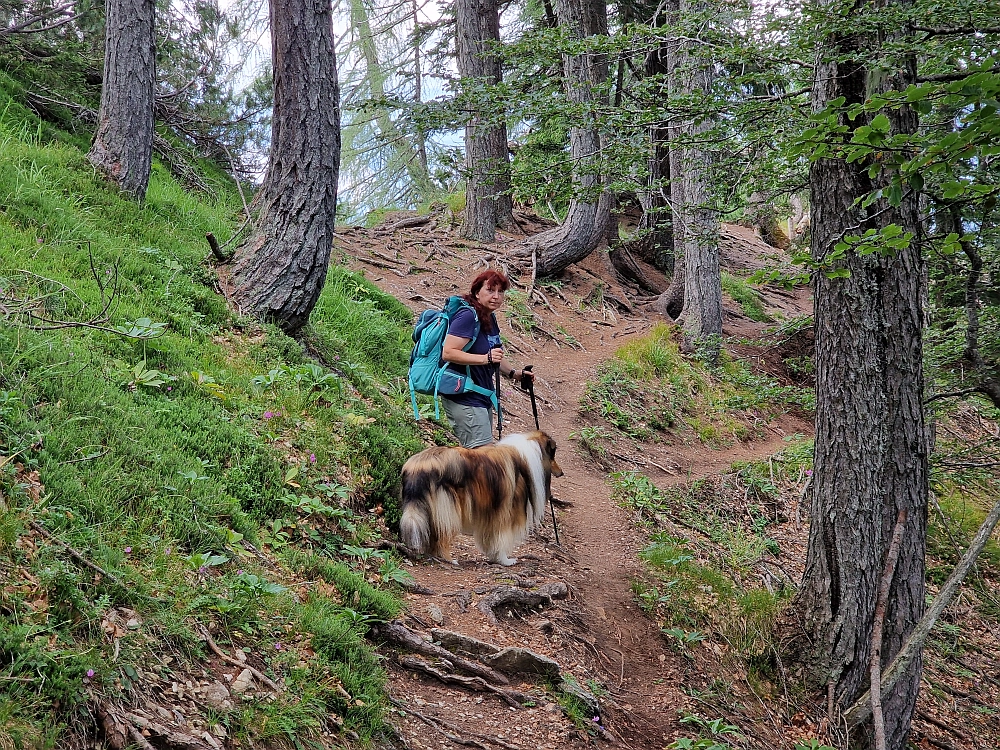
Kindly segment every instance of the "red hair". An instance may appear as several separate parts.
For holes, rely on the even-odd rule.
[[[476,311],[482,329],[487,332],[493,332],[493,319],[490,311],[478,302],[477,295],[484,286],[489,289],[499,288],[501,292],[506,292],[510,286],[510,281],[506,275],[496,270],[491,269],[482,272],[473,280],[469,294],[463,297]]]

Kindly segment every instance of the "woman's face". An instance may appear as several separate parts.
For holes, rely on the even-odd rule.
[[[477,301],[491,312],[494,312],[502,306],[505,294],[498,285],[489,286],[484,284],[480,289],[476,295]]]

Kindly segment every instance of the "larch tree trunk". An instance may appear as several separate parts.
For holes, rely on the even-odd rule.
[[[669,128],[667,123],[658,123],[649,128],[650,153],[648,161],[647,191],[642,201],[644,211],[640,221],[639,230],[649,235],[642,243],[642,248],[648,248],[648,252],[641,253],[642,257],[664,273],[673,274],[675,259],[668,193],[671,174],[670,169]],[[649,52],[645,61],[644,72],[647,77],[659,76],[665,89],[669,72],[670,45],[663,41]],[[665,14],[661,13],[652,21],[654,26],[662,25]]]
[[[574,122],[570,131],[570,154],[573,171],[574,196],[570,202],[566,219],[560,226],[535,236],[528,245],[537,251],[537,272],[539,276],[553,275],[589,255],[607,235],[613,201],[601,172],[602,141],[599,128],[597,106],[601,104],[601,97],[594,89],[608,78],[607,55],[589,52],[563,55],[564,79],[568,100],[576,109]],[[558,20],[569,38],[582,41],[590,37],[608,35],[606,0],[556,0],[555,9]]]
[[[666,124],[667,148],[667,162],[670,174],[669,190],[671,214],[671,234],[673,245],[673,272],[670,284],[657,300],[655,306],[656,311],[676,320],[682,312],[684,301],[685,278],[684,243],[685,222],[684,203],[684,183],[682,177],[681,150],[679,143],[682,133],[682,124],[674,118]],[[685,83],[681,77],[681,61],[680,42],[675,38],[670,38],[666,43],[666,53],[667,99],[674,100],[685,92]],[[680,0],[666,0],[664,6],[667,24],[676,25],[680,9]]]
[[[679,317],[686,336],[693,346],[703,348],[711,361],[716,360],[721,346],[722,320],[721,273],[719,263],[719,214],[711,194],[711,154],[699,141],[711,127],[710,118],[704,116],[686,120],[680,127],[682,141],[678,149],[679,172],[673,177],[683,184],[683,197],[679,204],[683,229],[681,240],[683,251],[684,304]],[[712,63],[690,54],[695,42],[684,40],[679,45],[676,75],[680,95],[704,94],[707,100],[713,81]],[[679,0],[680,15],[705,12],[704,0]]]
[[[271,146],[268,170],[255,203],[259,206],[255,231],[238,250],[234,270],[235,290],[232,298],[243,310],[294,334],[305,324],[320,295],[326,277],[333,243],[341,144],[338,84],[332,25],[332,12],[329,0],[272,0],[270,12],[274,85]]]
[[[100,171],[112,179],[122,191],[138,200],[144,199],[150,176],[154,127],[155,66],[155,0],[108,0],[106,4],[106,20],[104,74],[97,130],[87,158]]]
[[[889,585],[880,660],[883,669],[895,655],[923,613],[925,604],[925,552],[928,488],[927,455],[923,408],[920,224],[916,194],[905,194],[899,207],[880,201],[863,210],[855,200],[889,184],[891,173],[886,166],[875,179],[869,176],[870,162],[848,163],[842,158],[820,158],[810,168],[812,256],[818,264],[844,236],[894,223],[915,236],[909,246],[890,254],[859,255],[850,249],[837,264],[851,275],[832,279],[822,272],[816,273],[815,298],[817,413],[811,521],[806,567],[798,601],[811,642],[807,661],[818,686],[832,686],[835,703],[843,710],[860,697],[870,685],[869,667],[878,591],[899,512],[907,512],[895,573]],[[868,69],[851,57],[870,41],[858,36],[832,36],[817,65],[812,93],[814,110],[822,110],[830,101],[844,96],[842,111],[879,91],[904,88],[916,78],[912,57],[893,72]],[[882,702],[887,748],[904,749],[919,687],[921,664],[919,658]],[[893,133],[913,133],[918,125],[915,112],[905,107],[887,112]],[[870,721],[854,729],[851,747],[872,747],[874,727]],[[868,123],[840,115],[841,124],[853,129]]]
[[[467,172],[466,205],[461,233],[463,237],[483,242],[494,242],[497,227],[508,228],[513,226],[510,167],[505,122],[476,113],[471,116],[465,127],[466,167]],[[456,56],[458,69],[465,86],[497,85],[502,79],[501,63],[497,48],[500,42],[499,12],[497,0],[456,0]]]

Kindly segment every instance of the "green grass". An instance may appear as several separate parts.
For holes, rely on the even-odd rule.
[[[406,577],[391,554],[372,548],[378,524],[394,515],[400,465],[422,445],[411,419],[404,381],[412,317],[406,308],[358,275],[335,267],[302,341],[235,316],[218,293],[204,235],[211,231],[224,243],[240,220],[241,203],[233,188],[213,173],[211,195],[192,195],[155,163],[145,203],[136,204],[118,195],[85,161],[86,137],[65,132],[66,121],[41,122],[18,102],[19,84],[0,73],[0,287],[8,310],[14,302],[61,327],[44,330],[25,314],[0,317],[0,568],[5,582],[0,598],[0,746],[62,747],[86,721],[83,704],[87,693],[127,698],[153,664],[182,680],[201,671],[200,629],[211,624],[223,649],[245,647],[263,655],[268,673],[290,686],[275,702],[247,700],[220,720],[233,738],[302,745],[322,731],[352,731],[367,739],[383,732],[384,675],[364,636],[368,622],[398,614],[397,583]],[[141,623],[120,635],[117,658],[104,630],[126,608]],[[30,526],[34,522],[105,572],[87,566]],[[307,597],[291,595],[296,582],[320,578],[326,583]],[[252,549],[263,548],[280,566],[265,566]],[[168,667],[155,656],[166,647],[174,656]]]
[[[588,382],[581,400],[581,411],[627,437],[637,441],[658,441],[673,433],[680,435],[690,431],[701,443],[714,448],[726,447],[734,441],[750,439],[762,413],[769,416],[794,406],[807,411],[815,407],[815,398],[811,391],[778,384],[764,376],[752,372],[746,362],[732,358],[723,353],[717,366],[709,367],[696,359],[689,359],[680,352],[672,325],[656,324],[646,336],[631,341],[616,351],[615,356],[599,365],[595,379]],[[593,455],[600,445],[591,438],[586,449]]]
[[[723,291],[728,294],[750,320],[763,323],[772,322],[772,318],[765,313],[762,296],[750,286],[746,280],[723,271],[721,275],[721,282]]]

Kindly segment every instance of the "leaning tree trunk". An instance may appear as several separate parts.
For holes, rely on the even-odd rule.
[[[463,237],[484,242],[494,242],[496,228],[514,226],[510,188],[510,170],[506,126],[502,118],[483,115],[484,107],[474,106],[475,113],[470,117],[465,129],[467,182],[464,221],[461,233]],[[456,5],[456,38],[457,66],[464,83],[470,83],[474,86],[499,84],[502,75],[500,59],[496,49],[500,42],[499,14],[497,0],[457,0]]]
[[[578,109],[577,120],[570,130],[570,153],[573,172],[574,196],[570,203],[566,219],[560,226],[536,236],[529,243],[537,253],[537,272],[539,276],[553,275],[590,254],[606,236],[611,219],[612,197],[606,188],[601,173],[602,144],[599,129],[597,108],[603,99],[593,90],[608,78],[608,65],[605,55],[592,52],[564,55],[564,80],[569,102]],[[559,22],[571,39],[580,40],[599,35],[607,35],[607,8],[605,0],[556,0],[555,7]]]
[[[870,164],[823,157],[812,164],[810,178],[813,259],[820,263],[844,236],[893,223],[914,234],[914,242],[892,254],[859,255],[849,250],[838,264],[851,275],[832,278],[818,271],[815,292],[817,410],[812,508],[807,564],[798,600],[811,641],[810,666],[818,686],[832,686],[835,703],[845,709],[869,688],[876,603],[894,529],[901,510],[906,514],[895,573],[889,587],[880,660],[883,669],[899,649],[924,610],[924,565],[927,501],[927,446],[924,434],[922,364],[921,259],[916,195],[905,196],[897,208],[878,202],[866,211],[856,200],[889,183],[886,171],[874,180],[867,175]],[[846,36],[831,39],[827,58],[817,64],[813,89],[814,109],[821,110],[833,99],[845,97],[840,113],[874,93],[865,86],[870,79],[901,90],[916,77],[912,59],[894,78],[864,69],[850,54],[862,50],[863,38]],[[882,700],[887,748],[904,748],[919,687],[920,659]],[[916,114],[906,106],[900,111],[887,111],[894,133],[913,133],[917,126]],[[871,720],[853,730],[852,747],[870,747],[874,739]],[[851,129],[867,124],[840,114],[841,123]]]
[[[108,0],[106,4],[106,22],[104,76],[98,120],[94,141],[87,158],[97,169],[110,177],[122,191],[139,200],[144,198],[150,177],[154,126],[155,67],[155,0]]]
[[[280,5],[273,0],[270,11],[274,84],[271,150],[267,173],[256,202],[259,206],[256,229],[238,251],[234,274],[236,284],[233,299],[241,308],[294,334],[305,324],[320,295],[326,276],[333,242],[341,143],[340,136],[339,96],[332,27],[332,12],[329,0],[288,0]]]

